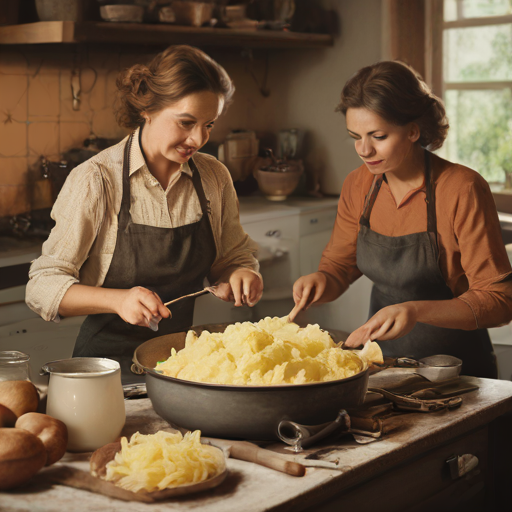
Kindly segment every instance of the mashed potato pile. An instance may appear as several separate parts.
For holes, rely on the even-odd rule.
[[[203,330],[199,338],[193,330],[187,333],[185,348],[178,352],[173,349],[171,355],[167,361],[159,363],[155,369],[168,376],[190,381],[210,383],[238,385],[266,385],[299,384],[344,379],[367,369],[367,359],[356,352],[337,348],[331,337],[316,324],[301,328],[296,324],[287,322],[287,318],[268,317],[256,323],[247,322],[234,324],[227,327],[224,333],[211,333]]]
[[[121,439],[122,450],[116,454],[115,458],[106,465],[107,472],[104,480],[110,481],[123,488],[135,492],[143,491],[150,492],[199,482],[215,476],[225,471],[225,460],[222,451],[211,446],[200,444],[200,431],[188,432],[183,437],[181,433],[172,433],[160,431],[152,435],[143,435],[138,432],[133,435],[128,443],[126,436]]]

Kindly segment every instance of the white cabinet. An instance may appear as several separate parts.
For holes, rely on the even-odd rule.
[[[49,361],[71,357],[80,327],[85,317],[82,316],[64,319],[58,323],[45,321],[39,317],[27,319],[6,325],[0,326],[0,351],[16,350],[28,354],[30,358],[30,364],[31,380],[36,384],[47,383],[49,377],[43,377],[38,374],[41,366]]]
[[[307,235],[300,238],[299,250],[300,266],[300,275],[306,275],[317,271],[320,261],[322,252],[329,240],[331,235],[331,231],[320,231],[322,232]]]

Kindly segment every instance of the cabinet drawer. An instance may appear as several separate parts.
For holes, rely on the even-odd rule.
[[[476,502],[483,497],[484,482],[488,471],[488,428],[485,427],[428,452],[424,455],[387,470],[383,467],[383,473],[360,485],[336,495],[326,504],[308,507],[308,512],[326,512],[334,510],[346,510],[390,512],[415,511],[413,512],[453,510],[444,500],[448,494],[451,500],[467,500],[468,496],[474,496],[475,511],[480,509]],[[453,481],[447,462],[452,455],[472,454],[479,458],[479,463],[475,470]],[[443,509],[443,503],[448,507]]]
[[[310,234],[325,231],[332,232],[336,216],[336,207],[327,209],[304,213],[300,215],[300,237]]]
[[[260,244],[264,244],[265,241],[276,239],[289,239],[298,240],[299,236],[299,220],[297,215],[291,216],[283,216],[257,222],[243,223],[242,226],[246,233],[254,240]]]

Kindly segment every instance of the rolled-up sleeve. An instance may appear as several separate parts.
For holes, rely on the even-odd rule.
[[[91,247],[95,240],[101,223],[105,216],[105,201],[100,170],[94,163],[89,162],[74,169],[68,177],[53,207],[51,215],[55,222],[55,226],[52,230],[49,237],[42,247],[42,255],[32,262],[29,273],[29,280],[26,290],[26,304],[46,321],[59,320],[58,309],[61,301],[70,286],[79,282],[80,269],[88,257]]]
[[[362,185],[358,183],[357,169],[348,175],[343,184],[334,227],[329,241],[322,255],[318,270],[336,282],[342,294],[350,285],[363,274],[357,269],[357,238],[359,230],[359,218],[361,213],[363,200]]]
[[[460,192],[454,213],[454,233],[460,246],[461,264],[469,284],[468,290],[457,297],[466,303],[473,311],[476,328],[494,327],[508,323],[512,320],[512,269],[502,240],[499,222],[493,197],[488,185],[483,178],[478,177],[464,185],[467,189]]]

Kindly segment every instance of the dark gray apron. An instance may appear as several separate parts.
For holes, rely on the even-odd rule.
[[[449,300],[455,297],[446,283],[440,270],[438,262],[439,258],[435,201],[435,189],[430,160],[430,153],[425,150],[425,179],[426,183],[427,231],[396,237],[385,236],[370,230],[370,215],[383,180],[383,176],[376,177],[366,198],[365,205],[360,221],[360,229],[357,241],[357,265],[360,271],[373,282],[370,305],[369,318],[384,307],[409,301],[432,300]],[[463,361],[462,374],[488,378],[497,378],[497,369],[496,360],[487,330],[483,329],[468,331],[438,327],[418,322],[412,331],[399,339],[379,342],[385,356],[396,357],[412,357],[417,359],[436,354],[446,354],[458,357]]]
[[[129,162],[133,133],[125,145],[123,167],[123,195],[118,220],[117,240],[111,263],[103,284],[103,288],[129,289],[135,286],[141,286],[156,292],[164,302],[202,289],[204,281],[216,257],[215,241],[208,216],[209,207],[195,163],[190,158],[189,165],[193,172],[192,179],[202,210],[202,218],[194,223],[174,228],[164,228],[132,223],[130,212],[130,196]],[[194,302],[192,298],[178,302],[172,309],[172,319],[161,319],[158,332],[154,333],[148,328],[129,324],[116,314],[97,314],[87,316],[79,332],[73,353],[73,357],[105,357],[120,361],[123,384],[145,380],[130,371],[134,351],[143,342],[154,337],[189,329],[193,322]]]

